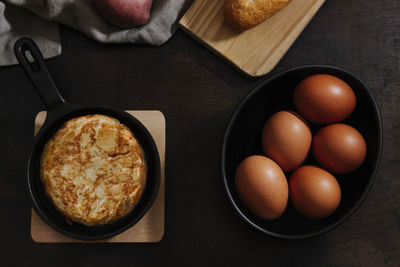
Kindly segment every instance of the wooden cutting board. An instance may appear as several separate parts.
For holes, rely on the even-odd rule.
[[[262,23],[253,28],[246,31],[239,31],[234,29],[225,22],[223,11],[224,0],[196,0],[179,22],[179,27],[191,35],[216,52],[246,74],[255,77],[266,74],[273,69],[293,43],[325,1],[326,0],[293,0],[282,10]]]

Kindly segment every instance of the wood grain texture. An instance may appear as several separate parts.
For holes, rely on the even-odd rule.
[[[95,241],[83,241],[74,239],[63,235],[54,230],[40,219],[33,209],[31,213],[31,236],[34,241],[40,243],[91,243],[95,242],[99,243],[118,242],[124,243],[129,242],[159,242],[162,238],[164,234],[164,222],[165,176],[165,119],[163,115],[160,111],[151,110],[147,111],[135,111],[129,110],[128,112],[142,122],[152,135],[155,141],[160,154],[161,170],[161,180],[159,192],[151,208],[139,222],[129,229],[120,234],[105,240]],[[38,132],[43,124],[46,117],[46,112],[42,111],[37,114],[35,121],[34,135]]]
[[[265,21],[255,27],[245,31],[240,31],[232,27],[224,20],[224,1],[208,0],[196,0],[179,22],[181,28],[210,48],[231,63],[240,70],[249,75],[254,77],[266,74],[272,70],[291,46],[324,2],[326,0],[293,0],[283,9]]]

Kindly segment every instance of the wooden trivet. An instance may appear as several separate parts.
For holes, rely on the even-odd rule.
[[[162,238],[164,234],[165,209],[164,205],[165,195],[165,118],[161,111],[154,110],[146,111],[126,111],[142,122],[152,135],[159,151],[161,166],[161,182],[158,194],[155,201],[150,209],[146,214],[139,222],[129,229],[120,234],[108,239],[94,242],[109,243],[116,242],[127,243],[131,242],[152,243],[159,242]],[[63,235],[54,230],[40,219],[32,208],[31,225],[31,236],[34,241],[40,243],[75,243],[92,242],[74,239]],[[37,114],[35,121],[35,136],[43,124],[46,117],[46,112],[42,111]]]

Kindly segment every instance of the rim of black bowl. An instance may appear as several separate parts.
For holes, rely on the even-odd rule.
[[[221,167],[223,186],[230,202],[239,216],[247,222],[251,226],[260,232],[275,238],[291,240],[297,240],[306,239],[318,236],[335,228],[348,219],[361,205],[370,191],[374,182],[380,165],[381,160],[383,137],[383,130],[380,112],[378,106],[372,93],[368,86],[364,82],[351,72],[342,68],[328,65],[319,64],[317,65],[301,65],[285,69],[269,77],[251,91],[239,102],[231,116],[227,125],[223,138],[221,160]],[[265,85],[278,78],[290,72],[296,71],[300,69],[308,69],[321,68],[328,70],[334,70],[342,72],[353,77],[366,89],[368,96],[372,102],[376,113],[379,126],[379,134],[378,138],[379,142],[377,159],[369,182],[366,189],[356,203],[347,213],[347,214],[335,222],[318,231],[306,234],[294,235],[281,234],[266,230],[260,227],[247,217],[241,210],[235,202],[229,189],[225,168],[226,149],[228,136],[231,132],[232,126],[238,114],[246,103],[255,93],[262,89]]]

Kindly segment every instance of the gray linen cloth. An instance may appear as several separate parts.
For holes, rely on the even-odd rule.
[[[39,46],[45,58],[53,57],[59,55],[61,52],[61,46],[60,44],[58,27],[57,23],[45,20],[24,9],[0,2],[0,66],[13,64],[17,63],[13,50],[13,46],[16,40],[23,36],[32,38]]]
[[[186,7],[190,0],[153,0],[150,21],[145,25],[128,29],[122,29],[114,26],[106,22],[98,12],[95,5],[92,0],[5,0],[3,1],[16,6],[22,7],[28,10],[44,19],[58,22],[71,27],[83,33],[89,37],[104,43],[142,43],[154,45],[160,45],[167,41],[175,31],[177,26],[177,20],[180,14]],[[58,40],[58,33],[57,37],[51,36],[42,37],[51,40]],[[1,19],[1,12],[0,15],[0,32],[4,31]],[[47,43],[44,47],[40,47],[43,53],[47,53],[46,49]],[[48,26],[44,26],[43,31],[50,31]],[[2,63],[2,59],[4,55],[0,54],[0,66]],[[25,22],[25,18],[20,20]],[[26,22],[28,22],[28,18],[26,18]],[[43,32],[41,36],[45,36]]]

